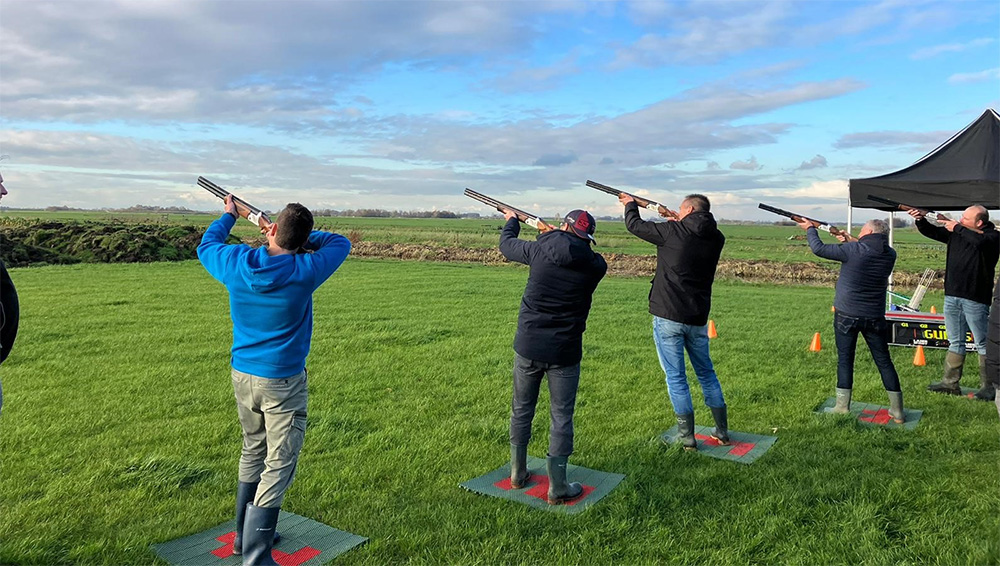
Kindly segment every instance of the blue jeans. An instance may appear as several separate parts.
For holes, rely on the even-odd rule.
[[[864,337],[874,362],[879,372],[885,389],[890,392],[900,392],[900,384],[898,375],[891,358],[888,345],[891,329],[889,324],[884,317],[852,317],[836,311],[834,319],[835,340],[838,354],[837,377],[837,388],[852,390],[856,348],[859,333]]]
[[[561,366],[524,358],[515,352],[515,358],[513,372],[513,389],[510,424],[510,444],[520,446],[527,446],[531,437],[531,427],[539,395],[541,381],[547,374],[550,399],[550,429],[548,455],[555,457],[569,457],[573,451],[574,434],[573,419],[580,376],[580,363],[569,366]]]
[[[967,332],[972,332],[976,349],[979,354],[985,356],[986,352],[986,337],[990,306],[967,299],[946,295],[944,301],[944,313],[946,329],[949,341],[949,351],[965,356],[966,352],[965,339]]]
[[[685,370],[684,350],[686,350],[700,385],[706,405],[712,408],[721,408],[726,406],[721,388],[709,354],[709,339],[707,333],[707,325],[697,326],[685,324],[653,316],[653,337],[660,363],[665,373],[669,396],[675,413],[679,415],[689,415],[693,413],[693,405]]]

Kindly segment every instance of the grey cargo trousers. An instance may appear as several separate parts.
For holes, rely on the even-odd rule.
[[[255,506],[268,508],[281,507],[284,495],[294,478],[298,456],[304,440],[307,412],[307,375],[305,371],[288,378],[263,378],[232,369],[232,380],[239,418],[243,434],[243,441],[239,467],[239,481],[250,483],[260,481],[254,502]]]

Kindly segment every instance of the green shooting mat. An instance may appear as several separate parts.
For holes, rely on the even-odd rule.
[[[366,542],[367,538],[341,531],[299,515],[281,511],[276,529],[282,537],[272,550],[272,558],[282,566],[315,566],[327,563],[347,551]],[[209,566],[238,566],[242,564],[242,557],[231,553],[233,541],[235,537],[235,519],[196,534],[152,546],[153,551],[161,558],[174,565]]]
[[[624,475],[594,470],[571,464],[567,465],[567,481],[582,483],[584,490],[582,496],[565,504],[553,505],[549,504],[546,499],[549,481],[546,470],[546,460],[529,456],[527,465],[532,477],[523,489],[513,489],[510,482],[510,467],[509,463],[486,474],[459,484],[462,487],[475,493],[516,501],[538,509],[569,514],[578,514],[596,503],[611,492],[625,477]]]
[[[721,445],[718,441],[711,437],[712,428],[704,426],[695,426],[695,436],[697,443],[697,452],[710,457],[738,462],[745,464],[751,464],[769,450],[777,440],[776,437],[740,432],[729,430],[731,444],[727,446]],[[661,440],[665,443],[674,443],[679,441],[677,427],[676,425],[660,435]]]
[[[907,430],[915,429],[922,415],[922,410],[916,410],[904,408],[905,421],[902,425],[894,423],[888,413],[888,407],[880,405],[857,402],[852,402],[850,406],[850,414],[860,423],[867,426],[879,426],[887,428],[901,428]],[[824,402],[815,412],[821,414],[830,414],[836,402],[835,398],[831,397]]]

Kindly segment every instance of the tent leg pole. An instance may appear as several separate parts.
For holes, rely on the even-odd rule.
[[[847,214],[847,224],[846,229],[849,234],[852,230],[852,218],[853,208],[849,203]]]
[[[889,212],[889,246],[894,248],[894,211]],[[893,276],[891,272],[888,279],[888,289],[890,292],[894,290],[893,281]]]

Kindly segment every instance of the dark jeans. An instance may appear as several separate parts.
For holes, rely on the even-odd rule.
[[[835,339],[838,352],[837,388],[851,389],[853,384],[853,373],[858,333],[862,335],[867,343],[873,359],[880,373],[885,390],[892,392],[900,392],[900,385],[898,375],[894,367],[888,348],[890,326],[884,317],[853,317],[836,312],[834,320]]]
[[[580,363],[570,366],[560,366],[528,359],[515,353],[513,373],[513,390],[510,426],[510,441],[512,445],[527,446],[531,436],[531,425],[534,416],[542,378],[547,374],[550,397],[550,412],[551,416],[548,455],[556,457],[569,457],[573,451],[573,417],[580,372]]]

